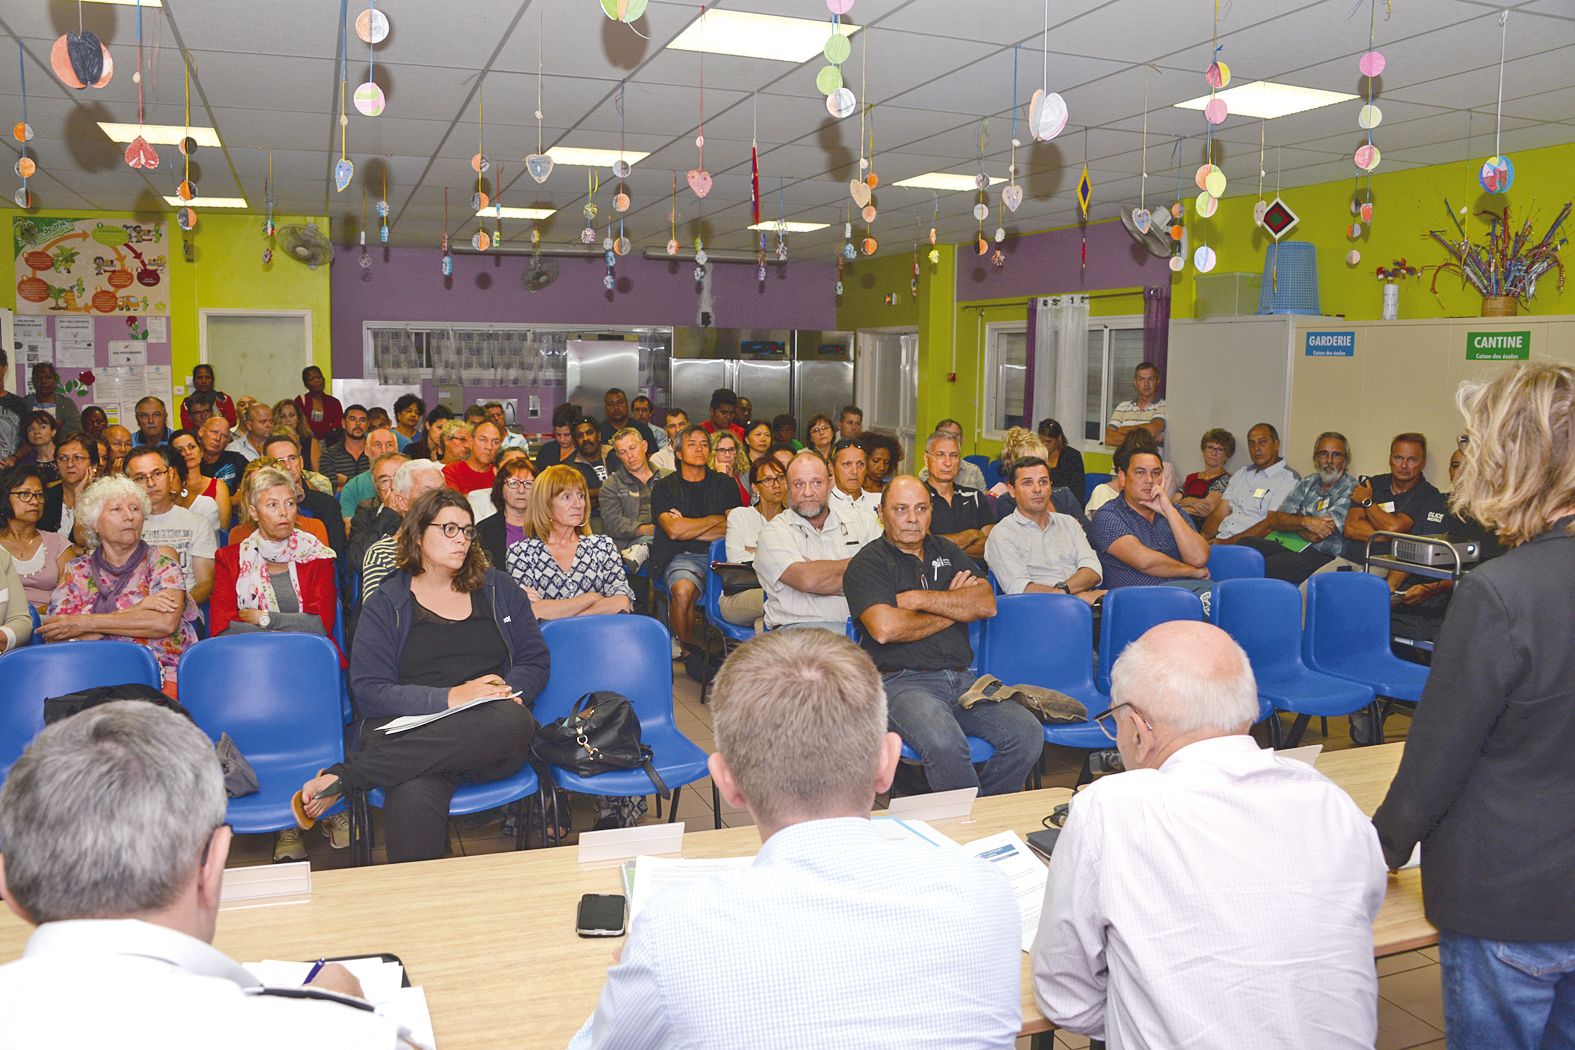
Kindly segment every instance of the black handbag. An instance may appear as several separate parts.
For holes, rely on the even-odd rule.
[[[652,764],[653,750],[642,742],[639,720],[629,699],[613,691],[596,691],[582,695],[575,703],[569,715],[554,722],[540,726],[532,742],[532,755],[537,761],[562,768],[581,776],[592,776],[612,770],[643,768],[660,797],[667,798],[671,793]]]
[[[711,567],[719,576],[722,586],[722,591],[725,596],[732,596],[753,589],[758,589],[762,586],[752,564],[745,564],[714,562]]]

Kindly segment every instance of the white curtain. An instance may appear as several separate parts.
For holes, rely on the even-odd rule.
[[[1067,434],[1081,434],[1086,392],[1086,362],[1089,309],[1087,296],[1058,296],[1039,299],[1036,315],[1032,411],[1027,426],[1034,427],[1041,418],[1052,417],[1060,421]]]

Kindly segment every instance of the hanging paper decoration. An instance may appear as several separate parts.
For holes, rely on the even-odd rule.
[[[1264,198],[1264,181],[1266,177],[1265,156],[1266,131],[1265,133],[1266,120],[1260,118],[1260,144],[1258,198],[1254,206],[1253,215],[1255,225],[1261,226],[1268,206]]]
[[[624,156],[625,140],[625,82],[621,80],[614,96],[615,107],[619,121],[619,156],[612,166],[612,172],[620,181],[612,203],[616,212],[623,213],[629,209],[631,201],[623,181],[630,173],[631,167]]]
[[[1374,48],[1374,37],[1376,26],[1376,0],[1369,0],[1370,12],[1369,35],[1366,52],[1361,55],[1358,61],[1359,72],[1366,80],[1366,99],[1357,116],[1357,126],[1366,132],[1366,141],[1353,153],[1353,161],[1360,170],[1370,174],[1381,163],[1381,152],[1373,143],[1373,130],[1382,122],[1382,112],[1374,103],[1375,80],[1384,70],[1386,63],[1383,54]]]
[[[704,199],[711,191],[713,182],[711,174],[705,169],[703,156],[704,142],[704,84],[705,30],[705,8],[703,4],[700,9],[701,38],[699,96],[699,108],[700,116],[698,133],[695,142],[699,152],[697,166],[687,172],[686,179],[689,187],[697,199]]]
[[[648,0],[600,0],[600,5],[607,18],[615,21],[631,24],[639,20],[647,10]]]
[[[339,116],[338,120],[340,128],[341,154],[333,169],[336,192],[341,192],[350,184],[354,174],[354,165],[347,156],[347,140],[348,118],[346,108],[346,96],[348,80],[348,47],[344,47],[342,55]],[[346,25],[347,7],[347,0],[341,0],[341,26]]]
[[[13,137],[20,144],[21,154],[14,169],[21,179],[21,185],[12,198],[19,208],[30,209],[34,202],[27,181],[37,172],[37,166],[29,151],[28,142],[33,138],[34,132],[27,119],[27,104],[25,47],[18,39],[19,61],[19,87],[22,119],[13,126]]]
[[[704,283],[706,276],[706,265],[709,259],[704,247],[701,237],[697,235],[694,242],[695,248],[695,258],[696,268],[693,275],[696,283]]]
[[[615,249],[615,243],[611,235],[611,228],[609,224],[607,235],[603,241],[604,260],[606,271],[603,281],[604,288],[610,292],[614,290],[616,282],[615,267],[616,256]]]
[[[543,139],[542,124],[544,116],[543,107],[543,74],[544,2],[538,2],[538,98],[534,116],[537,124],[538,136],[537,150],[526,157],[525,162],[528,173],[536,183],[541,184],[545,182],[553,170],[554,162],[543,150]]]
[[[140,170],[152,169],[158,166],[158,155],[142,134],[144,119],[144,98],[142,68],[143,43],[141,5],[138,4],[136,14],[137,59],[133,80],[137,87],[139,132],[128,145],[122,156],[129,167]],[[59,69],[57,65],[56,70],[58,75]]]
[[[582,213],[586,220],[586,227],[579,232],[582,243],[589,245],[595,243],[596,239],[594,227],[594,222],[599,210],[594,201],[594,197],[599,185],[599,179],[594,170],[589,170],[588,175],[588,187],[587,202],[582,209]]]
[[[376,117],[384,111],[386,101],[383,90],[374,80],[375,63],[373,45],[387,36],[389,25],[386,16],[375,9],[375,0],[369,0],[369,9],[356,18],[357,35],[368,44],[368,71],[366,80],[355,88],[353,98],[356,109],[365,116]]]
[[[785,262],[788,257],[788,250],[785,237],[786,231],[785,206],[785,180],[779,175],[779,218],[777,230],[777,240],[776,255],[779,261]]]
[[[851,90],[845,86],[845,78],[841,68],[852,52],[841,17],[852,9],[855,0],[827,0],[827,6],[832,16],[831,31],[823,52],[827,63],[816,74],[816,89],[827,98],[825,104],[829,113],[837,119],[843,119],[854,111],[857,101]]]
[[[1081,217],[1084,221],[1088,218],[1092,189],[1091,177],[1085,160],[1076,188],[1077,197]]]
[[[79,32],[64,34],[55,41],[51,50],[51,68],[65,85],[76,90],[83,90],[88,87],[101,88],[108,84],[113,74],[113,62],[108,49],[95,34],[80,27],[81,10],[79,2]]]
[[[1280,197],[1276,196],[1266,209],[1262,225],[1276,241],[1280,240],[1299,222],[1299,218]]]
[[[666,246],[666,251],[669,256],[674,256],[678,253],[680,246],[676,236],[677,208],[676,210],[677,173],[673,172],[671,204],[669,213],[670,229],[670,238]]]
[[[182,180],[177,187],[176,196],[183,201],[190,202],[198,196],[197,187],[190,181],[190,153],[183,150],[183,171]],[[184,83],[184,128],[183,141],[190,137],[190,79],[189,54],[183,53]],[[185,217],[180,223],[182,230],[190,230],[196,223],[195,212],[189,208],[183,208],[178,214]]]
[[[1023,191],[1017,182],[1016,150],[1021,143],[1018,134],[1017,122],[1018,114],[1018,48],[1014,44],[1013,53],[1013,89],[1011,147],[1008,185],[1001,190],[1001,202],[1007,212],[1015,213],[1023,198]]]
[[[470,165],[476,176],[476,191],[471,200],[472,211],[479,218],[481,214],[490,204],[490,199],[484,188],[483,175],[491,169],[490,161],[486,156],[484,150],[484,92],[482,86],[478,85],[477,93],[478,101],[478,152],[471,158]],[[491,245],[491,238],[484,230],[478,229],[471,239],[472,247],[478,251],[486,251]]]
[[[361,269],[369,270],[372,264],[372,259],[366,241],[367,216],[365,187],[363,186],[361,194],[361,221],[359,233],[359,249],[358,264]]]
[[[443,226],[444,231],[441,244],[442,253],[441,258],[441,273],[446,278],[451,276],[453,271],[453,261],[449,250],[448,225],[449,220],[448,211],[448,190],[445,186],[444,193]]]
[[[390,228],[388,220],[391,212],[387,191],[387,169],[385,164],[382,179],[382,195],[375,205],[375,209],[380,221],[379,235],[381,243],[387,244],[389,240]]]
[[[1499,71],[1499,84],[1495,136],[1495,154],[1483,163],[1479,172],[1479,182],[1484,190],[1490,193],[1503,193],[1508,191],[1514,180],[1515,168],[1510,158],[1502,153],[1501,143],[1503,87],[1505,56],[1507,41],[1507,19],[1509,13],[1507,9],[1499,14],[1499,23],[1501,27],[1501,51]]]
[[[272,188],[273,176],[273,164],[272,151],[269,150],[268,167],[264,191],[266,214],[262,229],[265,245],[262,255],[262,262],[265,267],[272,262],[276,226],[274,218],[275,201]]]
[[[1051,92],[1048,87],[1048,54],[1049,0],[1044,0],[1044,30],[1042,44],[1042,86],[1031,96],[1028,119],[1030,131],[1036,140],[1047,142],[1055,138],[1064,128],[1068,120],[1069,114],[1065,99],[1057,92]]]

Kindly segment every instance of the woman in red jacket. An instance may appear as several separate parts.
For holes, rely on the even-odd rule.
[[[257,530],[240,542],[217,550],[214,585],[210,601],[210,630],[213,635],[269,631],[295,631],[332,637],[338,607],[335,553],[311,534],[296,527],[295,489],[291,477],[275,467],[256,469],[244,496]]]

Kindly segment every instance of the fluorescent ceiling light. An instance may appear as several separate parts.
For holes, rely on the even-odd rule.
[[[174,195],[167,195],[163,198],[170,206],[179,207],[234,209],[243,209],[248,207],[248,203],[244,198],[234,197],[197,197],[190,200],[184,200]]]
[[[130,6],[136,6],[139,0],[86,0],[86,2]],[[163,7],[161,0],[140,0],[140,7],[148,9]]]
[[[650,155],[649,152],[626,150],[555,146],[547,150],[547,155],[557,164],[561,165],[595,167],[609,167],[621,157],[632,166]]]
[[[1254,118],[1273,119],[1356,99],[1358,95],[1263,81],[1257,81],[1217,92],[1213,96],[1225,101],[1230,115]],[[1173,108],[1203,110],[1211,97],[1206,94],[1190,100],[1174,104]]]
[[[976,175],[935,172],[930,172],[895,182],[894,186],[900,187],[929,189],[941,191],[977,190]],[[989,185],[996,185],[1007,180],[997,177],[990,177]]]
[[[98,126],[114,142],[129,143],[140,134],[149,144],[176,145],[189,134],[199,147],[219,147],[221,143],[215,128],[194,126],[187,128],[181,125],[168,125],[98,122]]]
[[[795,63],[803,63],[823,52],[828,39],[828,23],[826,19],[807,19],[724,10],[708,10],[666,46],[672,49],[730,55]],[[841,25],[844,36],[850,36],[861,28],[844,21]]]
[[[499,208],[490,206],[476,212],[476,217],[481,218],[496,217],[503,218],[536,220],[549,218],[555,213],[555,209],[511,207],[505,207]]]
[[[827,228],[829,224],[808,222],[792,221],[781,222],[769,221],[752,225],[746,228],[751,231],[774,232],[781,231],[787,233],[803,233],[812,232]]]

